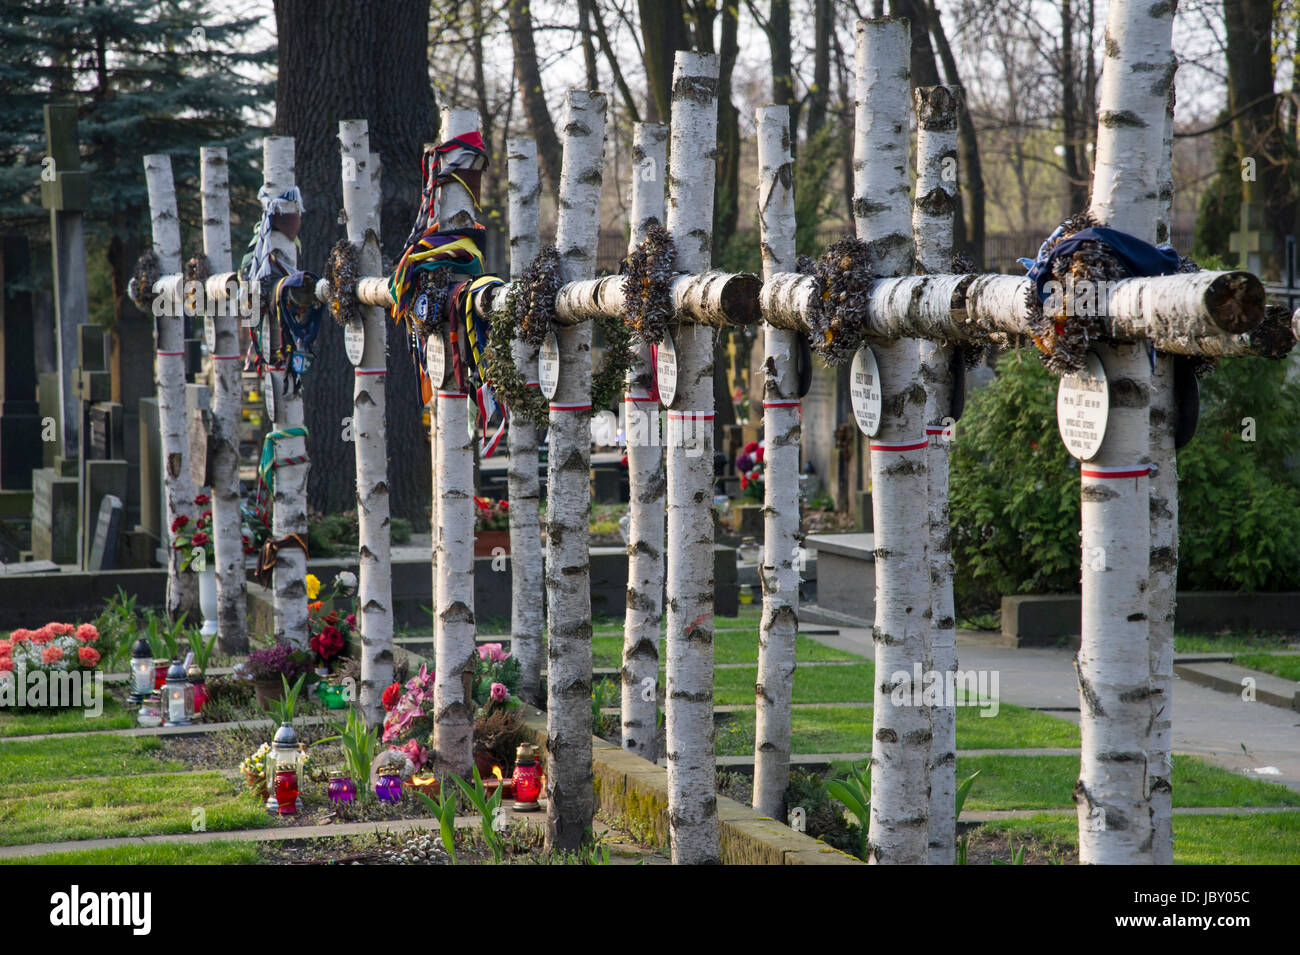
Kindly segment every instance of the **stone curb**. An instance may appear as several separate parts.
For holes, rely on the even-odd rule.
[[[626,818],[661,850],[668,845],[668,791],[666,770],[599,738],[593,737],[593,772],[597,808],[612,816]],[[732,865],[862,865],[859,860],[815,840],[724,796],[717,796],[722,863]],[[547,738],[545,713],[526,705],[523,711],[526,730],[536,744],[544,749]]]
[[[1176,675],[1191,682],[1224,692],[1240,695],[1243,689],[1242,680],[1248,678],[1254,681],[1254,691],[1256,701],[1291,710],[1300,711],[1300,685],[1276,676],[1230,663],[1208,662],[1192,663],[1175,663],[1174,670]]]

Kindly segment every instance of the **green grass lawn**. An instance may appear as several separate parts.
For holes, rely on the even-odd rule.
[[[223,840],[190,844],[180,843],[162,843],[150,845],[133,845],[110,848],[53,853],[27,858],[0,859],[0,865],[250,865],[262,862],[257,843]]]
[[[870,702],[873,695],[874,666],[869,661],[842,666],[808,667],[796,668],[794,675],[793,700],[802,703],[851,702]],[[757,667],[744,668],[715,670],[715,705],[754,704]]]
[[[1281,655],[1258,652],[1235,655],[1232,661],[1238,665],[1269,673],[1287,680],[1300,681],[1300,656],[1290,655]]]
[[[758,663],[758,629],[714,632],[714,663]],[[805,636],[796,637],[796,659],[802,662],[858,660],[863,658],[850,652],[835,649]],[[621,667],[623,635],[619,633],[593,636],[593,665],[597,667]],[[662,662],[665,657],[665,648],[661,640],[660,657]]]
[[[269,819],[262,805],[244,795],[243,788],[215,772],[181,776],[150,776],[118,779],[110,786],[94,780],[62,781],[0,785],[0,844],[7,845],[95,838],[191,832],[196,809],[203,809],[205,829],[212,831],[266,827]]]
[[[1264,631],[1245,631],[1216,634],[1187,633],[1179,632],[1175,634],[1175,651],[1185,653],[1242,653],[1285,649],[1291,644],[1297,642],[1294,634]]]
[[[981,717],[978,707],[958,707],[957,712],[957,741],[959,749],[1075,747],[1079,745],[1078,729],[1072,723],[1009,704],[1002,704],[996,717]],[[871,706],[855,707],[816,707],[793,709],[792,714],[792,752],[799,754],[869,752],[871,748]],[[718,726],[718,753],[725,755],[747,755],[753,753],[754,717],[751,712],[740,712]],[[1063,757],[1073,761],[1077,771],[1078,757]]]
[[[971,810],[1066,808],[1074,806],[1072,792],[1079,773],[1079,759],[1072,756],[1024,757],[1002,756],[958,758],[957,777],[961,781],[976,771],[980,771],[964,806]],[[1246,777],[1211,765],[1191,756],[1174,755],[1173,806],[1178,807],[1252,806],[1300,806],[1300,794],[1280,785]]]
[[[1300,812],[1246,816],[1173,816],[1174,862],[1178,864],[1300,864]],[[1006,833],[1012,840],[1034,838],[1076,848],[1078,839],[1078,822],[1073,816],[1038,815],[1025,820],[1003,820],[984,824],[982,828],[992,832]]]
[[[126,707],[107,693],[103,708],[99,716],[89,716],[81,708],[33,712],[21,710],[0,709],[0,737],[9,737],[41,734],[128,728],[136,726],[137,710]]]
[[[74,737],[26,741],[0,742],[0,781],[6,784],[33,783],[88,777],[109,777],[140,774],[184,771],[186,767],[182,761],[159,759],[164,744],[157,737],[125,737],[106,734],[92,737]]]

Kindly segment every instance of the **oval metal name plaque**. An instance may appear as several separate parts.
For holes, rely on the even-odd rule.
[[[1091,460],[1098,452],[1104,440],[1108,417],[1109,398],[1105,370],[1099,357],[1091,351],[1087,354],[1085,367],[1081,371],[1063,376],[1059,384],[1057,403],[1058,430],[1069,454],[1082,462]]]

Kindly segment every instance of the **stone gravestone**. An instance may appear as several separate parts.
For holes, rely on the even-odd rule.
[[[62,563],[79,563],[78,510],[80,504],[77,459],[80,436],[80,408],[74,389],[78,328],[88,320],[83,210],[88,206],[88,180],[80,165],[75,105],[46,105],[45,118],[48,154],[42,162],[41,183],[42,206],[50,210],[55,308],[57,372],[40,375],[40,414],[55,421],[57,442],[45,468],[33,472],[32,554],[35,558]]]
[[[99,508],[98,517],[93,534],[87,568],[90,572],[116,569],[118,541],[123,510],[122,500],[113,495],[104,495]]]
[[[36,395],[34,324],[31,293],[17,288],[29,275],[29,252],[26,237],[5,235],[0,256],[0,495],[13,491],[29,492],[32,486],[32,471],[43,466],[41,446],[41,420]]]
[[[80,401],[81,412],[78,432],[81,437],[80,460],[81,491],[79,505],[79,549],[82,566],[88,568],[92,543],[93,524],[99,500],[109,494],[120,503],[126,497],[128,465],[122,455],[124,434],[122,408],[111,401],[111,374],[108,368],[108,339],[103,328],[88,324],[78,328],[78,362],[73,391]]]

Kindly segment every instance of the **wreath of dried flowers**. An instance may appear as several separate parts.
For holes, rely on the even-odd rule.
[[[660,344],[672,315],[671,285],[675,248],[671,235],[657,220],[651,219],[648,225],[646,237],[628,256],[624,265],[622,287],[627,315],[626,322],[634,339],[640,344]]]
[[[146,250],[137,261],[128,285],[128,296],[139,309],[146,312],[152,312],[152,303],[155,297],[154,286],[162,275],[160,262],[153,250]]]
[[[338,241],[329,254],[324,275],[329,287],[327,307],[330,313],[342,327],[361,323],[362,317],[357,297],[358,265],[359,257],[357,247],[345,238]]]
[[[542,249],[524,272],[518,291],[512,298],[510,318],[517,327],[518,338],[531,347],[539,347],[551,327],[556,308],[556,297],[562,284],[559,252],[553,244]]]
[[[832,244],[814,266],[813,273],[819,293],[817,301],[818,308],[809,315],[810,344],[828,365],[835,366],[850,361],[865,336],[864,320],[869,293],[876,278],[869,244],[855,237],[847,237]]]
[[[515,309],[517,292],[515,286],[509,285],[503,305],[489,316],[489,340],[483,355],[483,373],[499,399],[505,403],[512,413],[521,414],[539,428],[547,427],[549,415],[548,403],[538,387],[529,387],[514,362],[512,345],[516,337]]]

